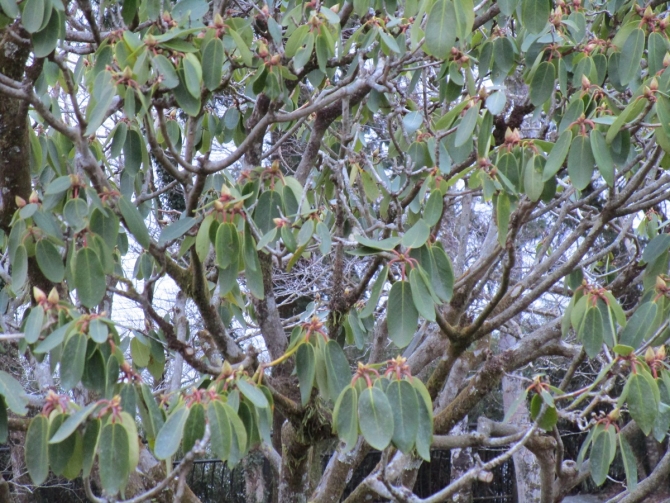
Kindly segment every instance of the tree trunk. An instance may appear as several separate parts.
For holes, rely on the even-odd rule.
[[[522,448],[513,455],[518,503],[534,503],[540,501],[541,493],[540,467],[534,455],[527,448]],[[524,389],[522,381],[518,379],[503,376],[502,382],[503,404],[506,412],[516,398]],[[531,422],[527,405],[524,401],[517,409],[510,422],[515,425],[528,426]],[[503,352],[515,345],[516,340],[509,335],[501,335],[500,348]]]

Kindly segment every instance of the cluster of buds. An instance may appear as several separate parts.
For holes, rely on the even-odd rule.
[[[664,296],[666,297],[670,297],[670,288],[667,283],[670,279],[667,275],[658,275],[655,282],[655,287],[656,295],[653,302],[655,302],[659,299]]]
[[[49,391],[45,399],[45,404],[41,412],[43,415],[48,416],[55,410],[65,413],[70,400],[67,395],[62,395],[56,394],[53,390],[49,390]]]
[[[247,218],[244,212],[244,202],[241,200],[236,202],[229,188],[224,184],[221,189],[220,196],[218,199],[214,200],[213,204],[215,211],[221,213],[223,221],[227,221],[230,216],[231,222],[235,215],[239,215],[243,218]]]
[[[412,379],[411,370],[409,366],[405,357],[399,356],[394,359],[387,360],[387,369],[384,374],[385,377],[395,376],[396,380],[401,380],[405,377],[411,380]]]
[[[15,204],[19,209],[24,207],[28,204],[40,204],[40,200],[37,193],[34,189],[30,194],[28,202],[20,196],[16,195],[15,198]]]
[[[201,404],[206,402],[210,402],[214,400],[219,399],[219,396],[214,389],[211,388],[206,390],[196,388],[192,388],[190,392],[185,395],[185,402],[187,407],[191,407],[196,404]]]
[[[59,302],[59,294],[54,286],[48,295],[38,287],[33,287],[33,294],[36,304],[42,307],[46,311],[53,309],[57,309]]]
[[[645,361],[651,370],[654,378],[658,378],[658,371],[665,367],[665,363],[666,353],[665,346],[662,345],[655,350],[650,347],[646,349],[645,356]]]
[[[121,381],[132,383],[138,383],[142,382],[141,375],[133,369],[130,363],[125,361],[120,365],[120,370],[122,374]]]
[[[661,33],[665,32],[670,22],[667,18],[662,18],[656,15],[650,5],[645,8],[639,5],[635,5],[634,7],[638,15],[642,17],[640,21],[640,27],[648,26],[651,31],[655,31],[657,30]]]
[[[328,341],[328,337],[324,330],[324,325],[322,321],[316,316],[312,316],[309,322],[303,323],[302,327],[306,334],[304,340],[309,341],[311,335],[315,333],[319,334],[323,337],[324,341]]]
[[[451,59],[455,62],[461,66],[467,65],[469,62],[469,56],[468,56],[464,53],[455,47],[454,46],[451,50]]]
[[[118,395],[109,400],[101,400],[99,403],[104,405],[100,410],[97,415],[98,419],[104,417],[107,413],[111,413],[111,420],[113,424],[116,420],[120,419],[122,410],[121,403],[121,399]]]
[[[520,145],[522,141],[522,137],[520,131],[516,128],[512,129],[508,127],[505,133],[503,145],[503,148],[506,148],[508,152],[511,152],[515,146]]]
[[[649,86],[644,86],[643,91],[645,98],[649,100],[651,103],[655,103],[657,99],[656,94],[659,88],[657,77],[653,77],[649,83]]]
[[[366,383],[368,387],[372,387],[373,385],[371,377],[372,375],[378,379],[380,376],[377,370],[371,366],[359,362],[357,370],[351,382],[352,387],[358,379],[365,379]]]

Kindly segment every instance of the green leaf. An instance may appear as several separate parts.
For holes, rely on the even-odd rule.
[[[413,268],[409,274],[409,279],[413,302],[419,314],[428,321],[435,321],[435,313],[434,302],[428,287],[424,281],[418,268]]]
[[[330,397],[334,400],[338,397],[344,388],[350,384],[351,378],[351,372],[348,361],[340,345],[335,340],[329,340],[326,345],[324,354],[325,358],[327,379],[328,385],[328,390]]]
[[[473,0],[454,0],[455,13],[457,30],[457,35],[459,40],[463,41],[471,34],[474,23],[474,7]]]
[[[418,248],[424,245],[430,236],[430,228],[426,222],[423,219],[419,219],[404,235],[402,238],[402,245],[408,248]]]
[[[430,461],[430,449],[433,437],[433,423],[432,404],[429,393],[424,384],[417,378],[413,378],[411,383],[416,391],[418,399],[418,413],[416,417],[418,424],[416,439],[416,450],[420,457],[426,461]]]
[[[423,215],[423,220],[431,227],[437,224],[441,218],[444,206],[443,195],[438,189],[431,192],[426,204]]]
[[[535,202],[539,200],[542,195],[544,189],[543,174],[543,168],[541,162],[541,157],[533,155],[528,161],[524,169],[524,190],[531,201]]]
[[[79,232],[85,228],[87,224],[88,212],[88,206],[84,200],[79,198],[71,199],[65,204],[63,211],[63,216],[68,224],[74,232]]]
[[[173,89],[179,85],[179,79],[176,71],[172,63],[164,55],[157,55],[152,58],[152,65],[162,77],[162,85],[169,89]]]
[[[28,344],[33,344],[39,340],[39,339],[44,321],[45,315],[44,309],[39,305],[32,307],[26,321],[24,328],[25,339]]]
[[[199,99],[201,94],[202,74],[202,68],[200,63],[194,53],[189,53],[184,56],[183,61],[184,74],[186,87],[188,91],[194,98]]]
[[[18,17],[19,13],[19,9],[15,0],[0,0],[0,7],[6,16],[7,16],[11,19]]]
[[[4,396],[7,405],[11,411],[19,415],[24,415],[27,411],[26,407],[29,401],[27,395],[19,381],[6,372],[1,370],[0,371],[0,395]]]
[[[62,476],[74,451],[76,440],[76,434],[72,434],[65,439],[58,443],[54,443],[50,442],[48,449],[50,467],[53,473],[58,476]],[[68,417],[66,414],[59,414],[51,418],[50,431],[51,437],[56,432]]]
[[[241,378],[236,381],[236,384],[240,392],[255,406],[259,408],[265,408],[270,406],[265,396],[261,390],[256,386],[243,378]]]
[[[590,142],[594,158],[600,172],[608,186],[613,187],[614,185],[614,174],[615,176],[614,163],[611,154],[611,147],[607,144],[604,134],[595,129],[590,132]]]
[[[568,154],[568,170],[573,186],[579,190],[583,190],[590,184],[593,173],[595,162],[592,151],[589,138],[579,134],[573,141]]]
[[[358,437],[358,420],[357,416],[358,406],[358,395],[356,389],[349,384],[340,394],[335,404],[333,411],[333,427],[341,441],[345,443],[343,452],[348,452],[355,447]]]
[[[217,230],[215,245],[217,264],[220,268],[225,269],[231,265],[237,265],[240,254],[240,244],[238,231],[234,224],[230,223],[222,223]]]
[[[212,38],[205,46],[202,59],[205,64],[203,68],[203,82],[208,90],[213,91],[221,84],[222,72],[225,54],[223,44],[221,40],[217,38]]]
[[[363,390],[360,394],[358,404],[358,419],[362,435],[371,447],[378,450],[383,450],[388,446],[392,439],[394,430],[393,411],[386,396],[382,390],[376,387],[371,387]]]
[[[389,336],[394,343],[400,348],[406,347],[411,341],[415,332],[418,320],[418,312],[415,306],[409,282],[405,281],[398,281],[392,285],[389,294],[387,312],[387,321]]]
[[[377,241],[377,240],[370,239],[360,235],[354,235],[354,239],[360,244],[365,247],[375,249],[375,250],[390,251],[394,249],[397,245],[401,243],[402,238],[398,237],[392,237]]]
[[[248,446],[247,439],[246,430],[240,418],[228,404],[224,403],[223,406],[226,412],[231,425],[232,436],[231,437],[231,449],[228,461],[228,466],[235,466],[246,454]]]
[[[551,11],[551,3],[547,0],[522,0],[521,9],[521,18],[523,26],[531,33],[534,34],[541,33],[547,25]]]
[[[205,418],[205,410],[203,405],[199,403],[196,403],[191,406],[184,428],[184,434],[182,446],[183,453],[187,453],[192,450],[195,445],[195,442],[199,440],[204,436],[206,423]]]
[[[160,236],[158,244],[162,246],[174,240],[179,238],[188,232],[197,222],[196,218],[189,217],[185,217],[181,219],[171,223],[162,230]]]
[[[510,219],[512,209],[511,208],[510,199],[506,193],[503,192],[498,194],[495,200],[496,213],[495,214],[496,222],[498,229],[498,240],[501,247],[505,247],[507,239]]]
[[[196,237],[195,246],[196,252],[201,262],[203,262],[207,257],[210,247],[210,238],[209,234],[211,225],[214,221],[213,215],[208,215],[201,223]]]
[[[41,485],[47,478],[49,471],[48,442],[49,428],[49,422],[47,418],[41,414],[32,419],[28,428],[25,439],[25,459],[28,472],[32,480],[35,485]]]
[[[42,58],[46,57],[52,53],[56,47],[61,33],[61,29],[64,23],[64,14],[54,9],[47,24],[38,32],[33,34],[33,50],[35,57]],[[13,3],[12,0],[8,0],[7,3]]]
[[[28,261],[27,252],[25,247],[22,243],[15,250],[11,268],[12,290],[17,294],[25,284],[27,279],[28,269]]]
[[[640,71],[640,65],[643,55],[645,43],[645,32],[641,29],[636,27],[630,34],[624,43],[621,51],[621,55],[619,63],[619,75],[620,83],[624,86],[628,85]]]
[[[262,193],[259,198],[254,215],[254,221],[263,235],[276,228],[276,226],[272,219],[281,217],[280,210],[282,206],[282,202],[280,194],[276,191],[270,190]]]
[[[106,280],[102,265],[96,252],[91,248],[82,248],[77,252],[74,264],[74,281],[79,301],[85,306],[89,308],[94,308],[101,302],[104,297],[106,290]]]
[[[131,357],[133,362],[137,367],[142,368],[147,367],[150,361],[151,355],[151,347],[143,343],[138,337],[134,337],[130,343]]]
[[[108,341],[108,327],[104,322],[99,319],[93,319],[89,324],[88,333],[92,340],[100,345]]]
[[[211,445],[213,453],[222,461],[226,461],[230,455],[232,439],[232,429],[229,418],[223,403],[217,400],[208,403],[207,415],[211,430]]]
[[[599,431],[595,433],[593,438],[590,456],[591,470],[591,475],[596,485],[602,485],[606,480],[610,465],[612,461],[611,456],[613,438],[608,431],[603,428]],[[615,427],[609,426],[613,429]]]
[[[594,358],[599,354],[602,349],[603,339],[603,319],[600,310],[596,307],[591,307],[587,309],[585,317],[578,334],[580,339],[583,343],[585,351],[590,358]]]
[[[80,382],[83,375],[86,358],[87,339],[82,333],[74,333],[64,345],[60,369],[61,385],[64,389],[69,390],[73,388]]]
[[[451,262],[445,251],[440,246],[431,246],[430,250],[435,266],[431,275],[431,279],[433,283],[433,288],[437,296],[444,302],[449,302],[453,294],[454,281],[455,281],[453,269]]]
[[[670,234],[660,234],[652,239],[646,246],[642,255],[642,261],[648,264],[653,262],[670,248]]]
[[[87,419],[92,412],[98,405],[98,403],[94,402],[90,404],[71,415],[64,421],[49,440],[49,444],[56,444],[63,441],[72,435],[79,426],[81,424]]]
[[[42,239],[37,242],[36,249],[36,258],[38,266],[46,278],[53,283],[59,283],[64,280],[65,272],[65,266],[59,251],[51,242],[46,239]]]
[[[121,196],[118,201],[118,206],[127,227],[130,232],[137,241],[143,248],[148,249],[151,242],[147,228],[141,215],[137,207],[130,202],[125,196]]]
[[[378,275],[374,283],[368,300],[365,307],[360,314],[360,318],[366,318],[374,313],[380,298],[383,287],[387,280],[388,276],[388,267],[385,266]]]
[[[538,66],[530,83],[530,101],[534,106],[539,107],[552,97],[555,89],[555,84],[556,74],[555,67],[552,62],[545,61]]]
[[[313,345],[309,344],[301,344],[297,351],[296,360],[296,369],[300,387],[301,398],[302,406],[306,405],[310,398],[314,382],[316,370],[315,366],[316,362]]]
[[[627,385],[628,392],[626,400],[630,414],[645,435],[649,435],[653,427],[658,410],[658,402],[657,397],[659,393],[657,386],[652,377],[641,373],[630,375]]]
[[[83,458],[82,462],[83,476],[86,477],[90,476],[97,448],[101,423],[100,419],[94,419],[87,424],[83,436]]]
[[[26,0],[22,15],[22,23],[27,32],[34,33],[41,29],[44,18],[45,4],[45,0]]]
[[[426,24],[425,33],[425,44],[424,48],[427,53],[438,59],[446,59],[451,55],[451,50],[455,44],[458,31],[456,13],[452,0],[437,0],[430,11]]]
[[[245,65],[251,67],[253,64],[253,55],[249,49],[247,45],[239,34],[235,30],[229,29],[225,32],[232,37],[235,42],[236,48],[242,60]]]
[[[184,433],[184,429],[189,413],[189,409],[184,406],[178,406],[170,415],[157,435],[156,440],[154,454],[159,459],[164,460],[174,455],[177,451],[181,442]]]
[[[479,111],[481,106],[481,102],[477,102],[477,104],[468,109],[457,128],[455,139],[455,147],[459,147],[465,144],[472,139],[477,120],[479,117]]]
[[[130,454],[128,434],[124,426],[117,422],[113,423],[110,422],[103,427],[100,435],[99,444],[99,472],[102,485],[106,492],[111,495],[117,494],[121,489],[125,487],[129,474],[130,466],[129,458]]]
[[[635,312],[621,333],[619,340],[619,344],[629,346],[637,349],[645,339],[649,336],[654,325],[654,321],[656,316],[658,307],[656,303],[652,302],[646,302],[637,308]]]
[[[637,484],[637,461],[630,445],[623,435],[619,434],[617,436],[619,443],[620,450],[626,476],[627,487],[628,491],[632,492],[635,491]]]
[[[416,392],[413,386],[407,381],[392,381],[386,389],[386,396],[393,412],[393,421],[394,427],[392,441],[395,446],[404,453],[409,453],[414,446],[418,430],[419,424],[416,415],[417,410],[419,406],[419,400]]]

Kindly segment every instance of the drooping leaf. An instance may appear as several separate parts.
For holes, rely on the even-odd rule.
[[[130,454],[128,434],[124,426],[117,422],[111,422],[103,426],[100,434],[99,445],[99,467],[100,479],[103,487],[108,494],[116,494],[125,487],[130,471],[130,463],[129,458]]]
[[[348,361],[340,345],[335,340],[329,340],[326,345],[324,354],[325,358],[328,387],[331,398],[335,400],[351,381],[351,373]]]
[[[49,471],[48,447],[49,423],[48,419],[44,416],[40,414],[31,420],[26,434],[25,443],[25,459],[28,472],[32,480],[35,485],[41,485],[47,478]]]
[[[439,59],[447,59],[451,53],[451,50],[456,42],[457,30],[456,12],[452,0],[437,0],[430,11],[426,24],[425,33],[426,38],[425,49],[427,53]]]
[[[584,190],[589,184],[593,174],[595,162],[592,151],[589,138],[585,136],[578,135],[573,141],[569,151],[567,165],[568,163],[568,172],[573,185],[579,190]]]
[[[194,403],[189,410],[188,417],[184,426],[184,430],[182,447],[183,452],[187,453],[193,449],[195,442],[199,440],[204,436],[206,423],[205,418],[205,410],[203,405],[199,403]]]
[[[398,281],[390,288],[387,311],[387,321],[389,336],[398,347],[403,348],[407,346],[413,338],[418,320],[418,312],[416,309],[412,295],[410,283],[406,281]]]
[[[89,308],[93,308],[99,304],[104,297],[106,290],[106,284],[105,275],[99,257],[92,247],[81,248],[77,253],[74,264],[74,280],[75,286],[79,300],[83,305]]]
[[[184,406],[178,406],[169,416],[157,436],[154,452],[155,456],[159,459],[164,460],[174,455],[177,451],[181,442],[184,432],[184,427],[189,415],[189,409]]]
[[[658,307],[656,303],[652,302],[647,302],[638,307],[619,337],[619,343],[623,345],[629,346],[637,349],[645,339],[649,336],[654,323]]]
[[[252,384],[243,378],[241,378],[236,381],[236,384],[240,392],[255,406],[259,408],[265,408],[269,406],[269,404],[264,394],[256,385]]]
[[[628,392],[626,398],[630,414],[645,435],[649,435],[653,427],[656,416],[658,412],[658,401],[657,397],[659,393],[657,386],[652,377],[641,373],[630,375],[627,385]]]
[[[383,450],[388,446],[392,439],[394,430],[393,411],[386,396],[382,390],[376,387],[371,387],[363,390],[360,394],[358,404],[358,420],[361,432],[363,436],[370,446],[378,450]]]
[[[410,452],[413,447],[415,442],[419,424],[417,418],[417,410],[419,406],[418,398],[414,387],[407,381],[392,381],[386,389],[386,394],[393,413],[393,423],[394,427],[392,441],[395,446],[404,453]]]
[[[69,338],[64,347],[60,370],[61,386],[68,390],[74,388],[80,382],[83,375],[86,359],[87,338],[82,333],[75,333]]]
[[[304,406],[309,400],[314,383],[316,371],[316,361],[313,346],[310,344],[301,344],[297,351],[296,360],[296,369],[300,387],[302,405]]]
[[[553,63],[546,61],[539,65],[534,74],[530,86],[530,100],[533,105],[537,107],[541,106],[545,102],[553,95],[556,76],[555,67]]]
[[[340,394],[335,404],[333,411],[333,421],[334,429],[337,433],[340,439],[345,445],[343,451],[348,452],[355,446],[358,438],[358,419],[357,415],[358,407],[358,395],[356,389],[349,384]]]

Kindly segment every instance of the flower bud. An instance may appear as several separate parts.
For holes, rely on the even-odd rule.
[[[41,304],[47,300],[47,296],[44,291],[43,291],[39,288],[35,286],[34,288],[33,286],[33,294],[35,301],[39,304]]]
[[[654,350],[650,347],[646,349],[645,356],[645,362],[650,365],[655,359],[655,355]]]
[[[16,197],[15,195],[15,203],[18,208],[22,208],[26,206],[27,204],[27,202],[21,197],[17,195]]]
[[[659,360],[665,360],[666,356],[666,350],[664,345],[663,345],[658,348],[657,347],[656,355],[656,359]]]
[[[48,296],[48,302],[53,305],[57,304],[59,301],[59,295],[55,287],[53,288],[52,288]]]
[[[36,191],[34,190],[33,190],[30,195],[29,198],[29,203],[39,203],[39,197]]]

